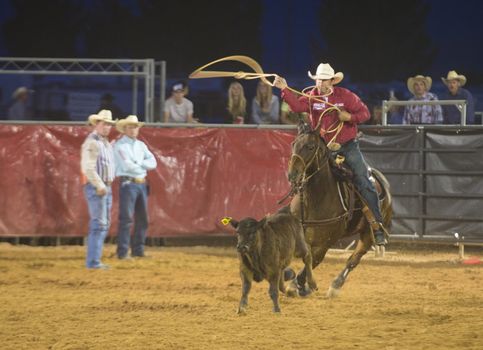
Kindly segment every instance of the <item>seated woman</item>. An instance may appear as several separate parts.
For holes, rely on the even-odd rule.
[[[230,84],[228,91],[228,104],[227,109],[228,113],[227,118],[225,118],[226,123],[235,124],[244,124],[247,116],[246,105],[246,100],[243,87],[240,83],[235,81]]]
[[[279,124],[279,100],[277,96],[273,95],[271,86],[264,83],[260,81],[257,87],[256,95],[252,103],[252,122],[256,124]]]

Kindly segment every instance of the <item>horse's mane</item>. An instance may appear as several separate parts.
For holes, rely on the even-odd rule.
[[[314,131],[310,125],[310,124],[305,122],[301,119],[298,124],[298,134],[313,134],[314,132]]]
[[[310,124],[306,122],[301,119],[298,124],[297,129],[298,127],[298,135],[314,135],[319,136],[319,130],[317,129],[313,129]],[[323,137],[320,137],[321,140],[324,145],[326,145],[326,142]]]

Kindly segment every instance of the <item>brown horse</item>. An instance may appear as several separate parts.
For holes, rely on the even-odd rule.
[[[364,206],[359,196],[354,196],[355,200],[353,207],[348,203],[350,195],[347,182],[339,183],[331,169],[331,152],[320,135],[319,128],[312,130],[306,125],[300,125],[298,134],[292,146],[292,155],[289,165],[288,174],[293,190],[297,193],[292,200],[290,206],[292,213],[300,219],[305,229],[305,238],[312,251],[313,269],[322,262],[329,248],[341,238],[359,234],[360,238],[354,252],[349,258],[344,269],[332,283],[327,294],[331,298],[337,295],[349,274],[359,263],[362,257],[373,246],[373,234],[369,224],[362,210]],[[384,226],[389,228],[392,216],[391,197],[387,180],[379,171],[373,169],[372,174],[377,180],[376,186],[380,195],[380,203]],[[306,285],[306,272],[303,268],[289,286],[289,293],[299,292],[302,296],[310,291]]]

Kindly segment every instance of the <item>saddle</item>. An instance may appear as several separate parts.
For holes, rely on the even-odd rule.
[[[356,191],[354,181],[354,175],[352,171],[344,162],[344,157],[338,155],[335,159],[331,157],[329,162],[332,173],[336,179],[338,183],[345,183],[344,188],[346,184],[351,190]],[[386,192],[384,187],[383,182],[379,175],[379,171],[369,167],[369,178],[375,187],[379,197],[379,201],[381,201],[386,197]]]

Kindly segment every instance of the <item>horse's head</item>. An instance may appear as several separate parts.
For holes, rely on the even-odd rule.
[[[288,174],[288,178],[292,185],[292,186],[300,184],[304,177],[309,176],[314,172],[319,170],[321,165],[322,160],[327,158],[328,149],[324,142],[320,136],[320,125],[314,130],[307,124],[301,121],[298,126],[298,134],[292,145],[292,155],[289,163]]]

